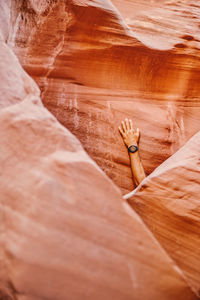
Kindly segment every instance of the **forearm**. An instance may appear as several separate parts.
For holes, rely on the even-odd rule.
[[[141,162],[140,156],[138,151],[134,153],[130,153],[129,151],[129,155],[131,164],[131,168],[134,181],[137,187],[138,184],[139,185],[142,180],[146,177],[143,166]]]
[[[127,146],[129,153],[131,163],[131,167],[133,178],[134,181],[136,185],[139,185],[142,180],[146,177],[140,158],[138,148],[139,137],[140,135],[139,128],[135,131],[131,120],[126,118],[125,121],[121,121],[121,126],[119,126],[119,130],[121,134],[125,144]]]

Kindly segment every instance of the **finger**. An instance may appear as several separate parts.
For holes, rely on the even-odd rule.
[[[139,138],[140,132],[139,127],[138,129],[137,127],[136,133]]]
[[[118,128],[120,133],[122,136],[123,137],[124,137],[124,133],[121,127],[119,126]]]
[[[122,123],[122,128],[124,131],[125,133],[126,131],[126,127],[124,121],[120,122]]]
[[[129,121],[130,129],[133,130],[133,124],[131,119],[129,119]]]
[[[130,127],[128,119],[126,117],[125,121],[125,125],[127,130],[130,130]]]

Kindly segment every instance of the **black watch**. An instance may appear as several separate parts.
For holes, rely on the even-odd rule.
[[[138,146],[134,145],[132,145],[128,147],[128,152],[134,153],[138,151]]]

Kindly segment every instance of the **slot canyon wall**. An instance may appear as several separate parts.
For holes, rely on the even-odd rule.
[[[200,258],[199,143],[199,53],[200,7],[195,1],[160,1],[76,0],[7,0],[0,3],[0,79],[1,94],[0,111],[1,139],[0,158],[1,162],[0,183],[1,194],[0,205],[0,299],[5,300],[78,300],[83,299],[178,300],[200,299]],[[128,156],[117,129],[120,121],[127,116],[133,119],[135,125],[141,129],[141,156],[148,176],[126,203],[121,195],[133,189]]]
[[[16,1],[14,10],[16,14],[12,17],[15,34],[15,51],[25,69],[37,82],[42,92],[41,96],[44,104],[56,117],[61,123],[77,136],[88,153],[106,173],[121,189],[124,194],[133,188],[127,152],[118,133],[118,126],[121,120],[126,117],[132,118],[136,127],[140,128],[142,134],[140,146],[142,159],[148,175],[158,166],[182,146],[194,134],[200,129],[199,120],[199,81],[200,77],[199,42],[199,17],[200,9],[195,1],[150,1],[123,1],[123,5],[119,0],[73,1],[57,0],[55,1]]]

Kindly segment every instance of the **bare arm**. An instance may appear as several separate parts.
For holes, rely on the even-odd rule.
[[[126,120],[121,122],[121,126],[119,126],[119,130],[120,132],[124,142],[127,147],[128,148],[133,145],[133,146],[137,146],[132,148],[134,152],[137,148],[139,143],[140,132],[139,134],[139,130],[137,127],[137,131],[134,130],[133,125],[131,120],[125,119]],[[129,155],[131,164],[131,168],[134,182],[135,182],[136,186],[146,177],[141,161],[139,154],[139,153],[138,149],[135,153],[131,153],[129,150]]]

